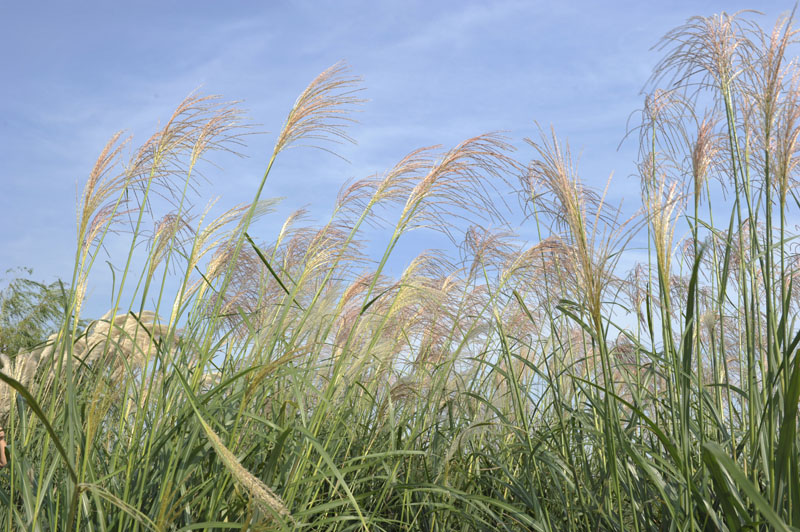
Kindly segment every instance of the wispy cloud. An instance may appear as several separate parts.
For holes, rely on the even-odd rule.
[[[656,57],[648,49],[666,31],[697,12],[694,2],[661,3],[536,2],[511,0],[491,3],[414,1],[398,3],[327,2],[276,2],[253,6],[199,2],[192,7],[138,3],[123,6],[51,4],[45,18],[34,4],[7,5],[0,20],[0,46],[18,54],[4,54],[0,66],[8,83],[0,85],[0,247],[0,269],[30,265],[46,278],[71,272],[75,186],[82,181],[109,135],[123,128],[142,140],[195,88],[241,100],[261,129],[276,132],[298,93],[319,71],[343,58],[365,79],[369,101],[352,132],[361,145],[341,148],[350,165],[320,153],[288,153],[279,163],[268,195],[288,197],[282,207],[286,212],[309,202],[313,213],[325,212],[342,181],[384,170],[411,149],[432,144],[451,145],[464,138],[490,130],[506,129],[519,146],[521,137],[535,135],[534,120],[556,126],[583,155],[583,172],[603,182],[612,170],[623,177],[631,170],[632,151],[615,152],[629,113],[640,103],[639,92]],[[200,190],[207,197],[222,194],[225,207],[248,200],[274,139],[274,133],[250,137],[249,160],[223,159],[225,179],[212,179],[223,172],[211,169],[212,182]],[[743,7],[722,1],[702,6],[706,13]],[[776,13],[786,9],[782,2],[761,8]]]

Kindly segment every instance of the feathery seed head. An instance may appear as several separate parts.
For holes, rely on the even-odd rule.
[[[354,142],[346,133],[345,127],[354,121],[349,115],[353,107],[363,103],[363,100],[356,97],[360,78],[348,76],[348,67],[343,63],[337,63],[324,71],[312,81],[298,98],[289,115],[276,143],[275,150],[276,154],[300,141],[307,140],[334,142],[346,141]],[[322,146],[315,146],[324,149]]]

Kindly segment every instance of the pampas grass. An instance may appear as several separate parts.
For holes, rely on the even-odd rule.
[[[344,183],[329,219],[315,226],[301,209],[277,225],[274,234],[254,234],[252,220],[270,213],[275,202],[261,196],[283,150],[305,144],[329,150],[350,139],[346,129],[359,102],[360,81],[339,63],[313,79],[289,112],[251,203],[211,218],[212,203],[198,213],[194,206],[194,182],[214,150],[239,151],[248,129],[236,104],[194,95],[182,102],[165,125],[136,150],[116,134],[103,149],[79,199],[76,261],[65,321],[38,347],[0,357],[0,421],[7,430],[9,466],[0,472],[0,528],[7,530],[180,530],[207,529],[306,530],[796,530],[800,525],[800,442],[797,431],[800,382],[797,263],[790,229],[796,197],[798,91],[796,63],[788,56],[795,36],[790,16],[766,33],[746,13],[693,19],[666,35],[638,128],[641,207],[631,218],[583,180],[566,141],[549,131],[517,154],[507,138],[495,133],[478,135],[448,148],[426,147],[413,151],[384,173]],[[95,262],[110,238],[129,241],[108,314],[86,326],[80,319]],[[429,229],[449,237],[452,247],[398,258],[397,243]],[[513,232],[508,195],[519,196],[525,221],[539,239],[525,243]],[[623,272],[633,238],[647,243],[647,260]],[[389,262],[403,261],[400,275],[390,274]],[[364,246],[367,230],[380,249]],[[147,230],[144,212],[157,221]]]

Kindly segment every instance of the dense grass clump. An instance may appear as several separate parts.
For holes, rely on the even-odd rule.
[[[781,19],[770,33],[742,17],[723,15],[692,19],[667,35],[637,129],[640,146],[641,211],[629,219],[581,180],[567,144],[545,132],[519,158],[500,134],[479,135],[449,149],[425,148],[412,152],[385,173],[346,184],[326,224],[308,227],[296,212],[272,235],[251,234],[252,222],[273,204],[264,197],[275,160],[290,146],[346,141],[350,109],[359,104],[358,83],[340,64],[322,73],[303,91],[288,116],[252,202],[213,218],[192,208],[193,181],[210,152],[239,150],[245,130],[236,105],[195,95],[182,102],[166,125],[129,156],[118,134],[104,148],[79,200],[75,269],[64,293],[66,319],[43,345],[4,357],[0,412],[8,441],[9,466],[0,471],[0,527],[6,530],[607,530],[800,530],[800,441],[797,430],[800,393],[798,258],[794,251],[800,96],[800,69],[787,55],[795,36],[790,19]],[[101,319],[81,323],[83,298],[105,241],[122,230],[131,243],[127,257],[117,257],[112,309]],[[452,250],[429,251],[409,261],[401,275],[387,274],[398,242],[419,229],[441,231],[456,244]],[[523,246],[504,221],[515,216],[503,200],[512,191],[539,240]],[[377,256],[362,246],[367,231],[386,240]],[[627,272],[631,249],[647,259]],[[148,250],[142,269],[132,267],[143,249]],[[167,214],[153,212],[167,200]]]

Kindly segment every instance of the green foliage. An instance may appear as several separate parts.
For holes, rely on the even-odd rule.
[[[12,278],[0,293],[0,351],[10,356],[16,355],[20,349],[29,350],[46,340],[49,335],[57,331],[62,325],[70,297],[68,290],[60,280],[49,284],[33,281],[30,277],[33,273],[32,269],[15,270],[5,272],[25,276]]]

